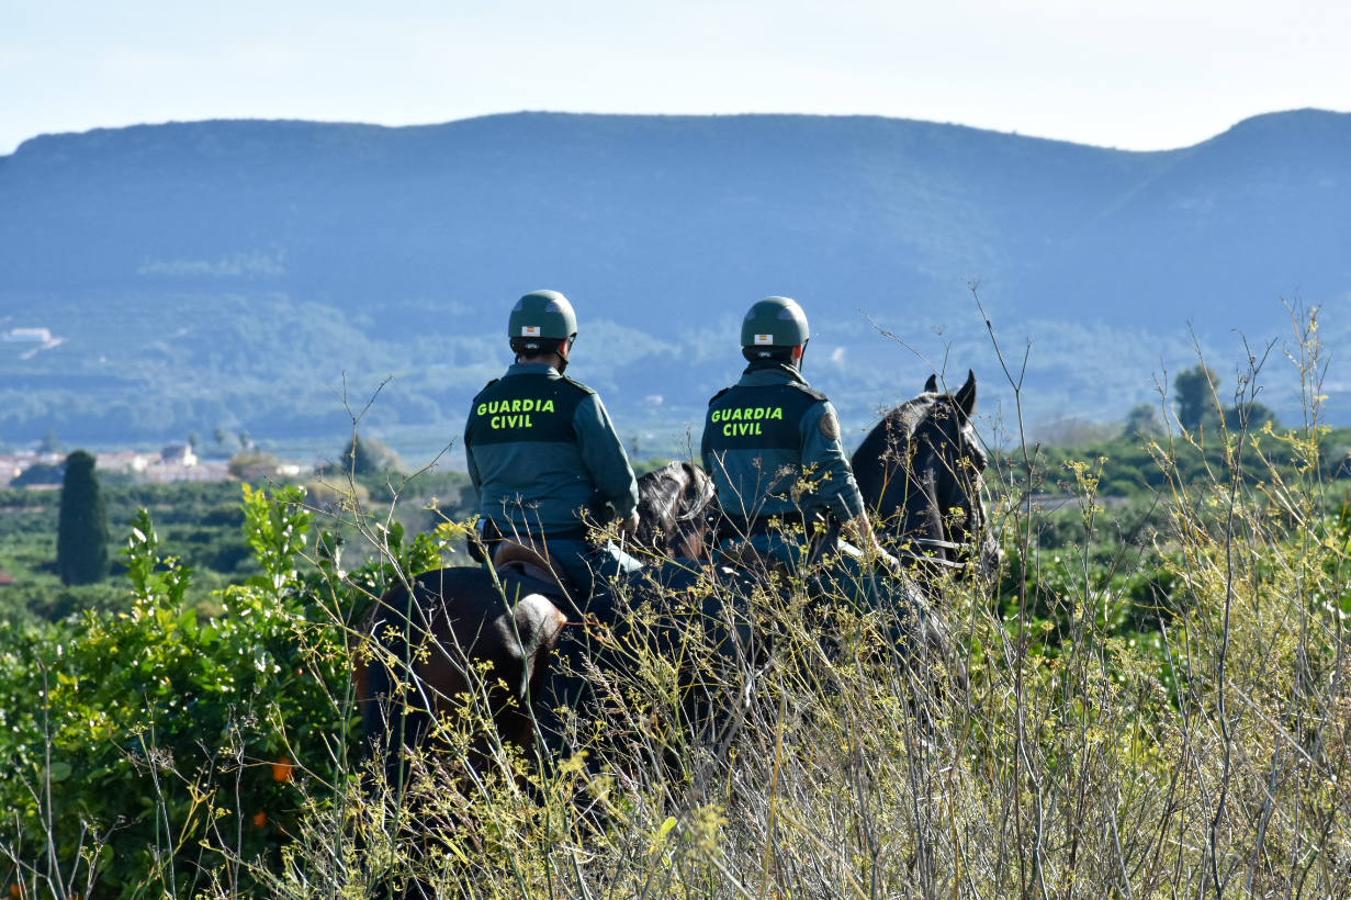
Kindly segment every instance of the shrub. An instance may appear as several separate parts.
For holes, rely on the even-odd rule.
[[[29,878],[65,867],[68,886],[94,873],[103,895],[130,896],[151,892],[190,896],[211,872],[237,891],[254,882],[245,862],[274,856],[285,835],[297,829],[298,778],[334,784],[350,777],[353,734],[344,603],[370,602],[360,591],[383,592],[394,565],[425,567],[436,564],[429,537],[404,548],[401,532],[392,536],[392,562],[355,573],[341,582],[321,569],[301,578],[297,561],[308,545],[311,521],[299,489],[285,487],[272,496],[244,487],[245,534],[262,575],[219,592],[219,615],[203,619],[186,599],[192,571],[162,549],[148,513],[139,515],[124,553],[132,597],[129,610],[118,613],[86,611],[73,627],[5,632],[0,666],[1,748],[0,798],[19,826],[4,843],[12,849],[23,836],[51,836],[54,858],[39,851]]]

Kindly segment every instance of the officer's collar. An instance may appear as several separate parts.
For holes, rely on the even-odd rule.
[[[754,360],[746,368],[743,374],[748,375],[769,372],[780,372],[794,381],[806,383],[805,379],[797,368],[789,364],[774,360]]]
[[[513,362],[507,371],[508,375],[542,374],[545,375],[558,376],[559,374],[555,367],[547,363],[521,362]]]

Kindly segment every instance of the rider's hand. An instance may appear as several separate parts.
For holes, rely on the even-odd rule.
[[[636,509],[629,516],[620,522],[620,534],[627,536],[632,536],[636,534],[639,527],[639,515]]]
[[[902,564],[899,559],[880,547],[879,545],[877,551],[877,560],[892,576],[900,576],[903,571]]]
[[[878,540],[869,520],[865,514],[845,523],[843,532],[863,553],[867,560],[879,563],[893,574],[900,574],[901,568],[900,562],[886,550]]]
[[[874,533],[870,530],[867,536],[867,541],[864,545],[866,556],[882,567],[891,575],[899,577],[902,573],[902,565],[899,559],[885,549]]]

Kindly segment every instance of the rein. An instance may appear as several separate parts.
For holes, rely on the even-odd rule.
[[[693,521],[706,514],[709,505],[712,501],[715,493],[711,479],[703,482],[698,500],[688,511],[674,518],[674,523],[684,523]]]
[[[967,571],[971,565],[969,561],[959,562],[937,557],[904,551],[892,553],[897,559],[954,571]]]
[[[959,550],[963,549],[963,545],[951,541],[929,538],[908,538],[907,543],[918,544],[951,550]]]
[[[927,555],[907,550],[892,551],[898,559],[951,571],[966,571],[973,565],[969,558],[963,561],[955,561],[943,557]],[[963,545],[951,541],[932,538],[914,537],[903,540],[903,545],[913,545],[951,551],[962,551]]]

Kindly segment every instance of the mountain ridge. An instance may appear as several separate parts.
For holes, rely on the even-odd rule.
[[[436,122],[392,125],[351,120],[331,120],[298,118],[218,117],[199,119],[179,119],[114,126],[102,126],[76,131],[43,132],[24,139],[8,154],[0,154],[0,162],[53,140],[86,138],[115,133],[160,130],[181,127],[231,125],[299,126],[321,128],[365,129],[374,132],[407,132],[433,130],[479,122],[517,118],[546,118],[679,121],[686,120],[784,119],[834,121],[860,121],[894,123],[909,126],[923,126],[984,134],[1050,144],[1062,144],[1117,153],[1139,155],[1165,154],[1194,148],[1231,134],[1270,123],[1317,119],[1325,121],[1351,117],[1351,112],[1315,107],[1299,107],[1253,114],[1236,122],[1223,131],[1190,145],[1142,150],[982,127],[963,123],[869,114],[841,114],[762,112],[692,114],[684,113],[600,113],[537,109],[526,109],[484,114]]]

